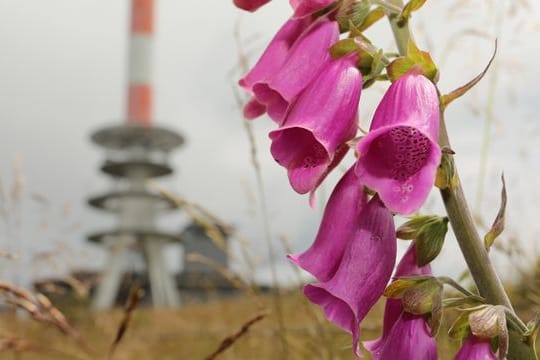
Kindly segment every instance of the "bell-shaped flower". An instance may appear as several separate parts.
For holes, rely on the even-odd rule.
[[[311,273],[318,281],[323,282],[330,280],[335,273],[339,265],[348,242],[358,221],[360,212],[366,205],[367,198],[363,188],[359,182],[353,168],[350,168],[341,179],[334,189],[327,203],[319,229],[314,242],[309,249],[300,254],[294,255],[287,255],[289,259],[305,270]]]
[[[269,116],[280,125],[282,124],[289,106],[293,101],[321,72],[323,68],[330,60],[329,47],[339,40],[339,27],[337,22],[324,18],[320,18],[305,30],[291,48],[285,60],[278,70],[274,71],[273,75],[254,84],[252,88],[256,100],[265,106]]]
[[[375,340],[367,341],[363,342],[364,347],[370,352],[374,360],[388,360],[397,358],[406,360],[411,359],[437,359],[437,349],[435,339],[431,336],[431,332],[424,317],[416,315],[405,313],[400,299],[394,299],[390,298],[386,300],[383,324],[383,332],[381,337]],[[394,276],[397,277],[419,275],[432,275],[430,264],[420,267],[417,264],[415,243],[413,242],[401,259],[396,269]]]
[[[291,108],[283,126],[269,134],[272,141],[271,150],[272,155],[277,162],[288,170],[288,176],[291,185],[296,192],[303,194],[315,189],[333,166],[337,165],[338,160],[346,154],[342,151],[336,156],[337,150],[354,137],[357,130],[357,112],[362,83],[361,75],[356,66],[357,55],[352,54],[335,60],[329,61],[314,81],[305,89]]]
[[[459,351],[455,356],[455,360],[496,360],[497,356],[493,353],[489,339],[483,339],[475,336],[471,334],[463,344]]]
[[[383,346],[381,346],[378,353],[373,355],[373,360],[392,360],[396,359],[405,360],[438,360],[436,340],[431,336],[431,330],[423,316],[414,315],[403,311],[400,316],[396,321],[389,334]]]
[[[239,85],[249,93],[253,94],[253,85],[258,82],[264,82],[273,76],[281,67],[287,58],[291,48],[301,35],[312,23],[311,17],[306,17],[301,19],[290,19],[279,30],[269,44],[257,62],[253,67],[243,78],[239,80]],[[265,113],[266,111],[266,106],[260,103],[253,97],[244,108],[244,114],[247,119],[253,119]]]
[[[368,134],[359,142],[357,149],[359,156],[356,167],[357,174],[365,185],[378,193],[381,199],[391,211],[403,214],[410,214],[418,210],[426,199],[434,183],[437,169],[441,158],[441,151],[437,143],[439,128],[439,101],[437,91],[433,83],[421,74],[419,70],[413,68],[391,85],[377,108]]]
[[[358,344],[359,340],[359,324],[383,293],[392,273],[395,261],[396,249],[396,242],[395,231],[392,214],[376,196],[371,199],[360,213],[354,230],[348,242],[339,266],[331,280],[317,284],[307,284],[303,291],[310,301],[321,306],[327,318],[353,335],[353,349],[355,353],[359,354]]]
[[[272,0],[233,0],[235,6],[241,9],[248,11],[253,12],[262,6],[266,4]]]
[[[303,17],[314,13],[327,7],[336,1],[334,0],[290,0],[290,3],[294,10],[294,17]]]

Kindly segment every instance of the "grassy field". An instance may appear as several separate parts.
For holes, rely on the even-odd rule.
[[[248,331],[216,358],[225,359],[353,359],[349,335],[324,320],[318,308],[306,302],[299,290],[281,296],[281,310],[284,322],[284,332],[279,324],[274,296],[268,295],[254,297],[242,295],[238,298],[216,301],[207,304],[189,305],[176,310],[156,310],[141,308],[134,311],[132,320],[123,338],[110,358],[135,360],[162,359],[205,359],[217,349],[222,341],[240,330],[245,323],[259,314],[268,314],[264,318],[251,326]],[[19,320],[13,314],[7,313],[0,315],[0,334],[4,350],[0,355],[0,359],[106,359],[110,357],[109,351],[124,314],[122,309],[94,314],[80,305],[62,309],[69,321],[80,333],[82,341],[92,349],[90,354],[84,352],[74,339],[65,336],[56,329],[28,318]],[[380,332],[383,304],[379,303],[362,324],[362,339],[376,338]],[[440,359],[450,359],[458,344],[440,340]],[[281,350],[285,341],[287,356]]]

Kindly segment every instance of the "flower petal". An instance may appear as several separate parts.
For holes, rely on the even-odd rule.
[[[254,84],[252,89],[258,101],[267,106],[269,116],[279,124],[283,122],[287,108],[299,93],[303,91],[320,72],[323,66],[330,60],[329,47],[339,39],[339,27],[337,23],[324,18],[320,18],[311,25],[294,44],[282,66],[271,76]]]
[[[262,6],[266,4],[272,0],[233,0],[235,6],[241,9],[248,11],[253,12]]]
[[[243,78],[239,80],[239,85],[247,91],[252,93],[252,88],[255,83],[267,80],[279,70],[285,61],[291,48],[301,35],[312,23],[312,18],[305,18],[301,19],[290,19],[281,27],[269,44],[257,62],[253,67]]]
[[[403,307],[400,299],[393,299],[389,298],[386,300],[383,325],[383,332],[381,337],[377,339],[363,342],[364,347],[371,353],[374,359],[383,359],[381,355],[386,345],[387,339],[395,324],[400,318],[403,312]],[[395,277],[418,275],[432,275],[430,264],[420,267],[417,264],[416,249],[415,242],[412,242],[411,244],[397,266],[394,276]]]
[[[357,127],[357,111],[361,88],[361,75],[355,66],[356,56],[330,61],[320,74],[298,98],[289,111],[284,125],[277,130],[272,131],[269,135],[272,140],[271,151],[272,155],[277,162],[288,170],[289,180],[294,190],[302,194],[314,190],[328,173],[328,169],[336,165],[333,161],[337,150],[346,142],[354,137]]]
[[[255,119],[256,118],[262,115],[266,112],[266,107],[258,102],[256,99],[253,98],[248,101],[244,107],[243,112],[245,118],[249,120]]]
[[[373,197],[360,214],[357,225],[348,243],[337,271],[329,281],[318,284],[305,285],[304,293],[311,301],[321,306],[328,319],[353,335],[353,349],[358,355],[359,324],[371,308],[381,296],[390,278],[395,261],[396,243],[395,232],[392,215],[377,197]]]
[[[491,349],[490,339],[482,339],[475,336],[471,334],[463,344],[459,351],[455,356],[455,360],[496,360],[497,358]]]
[[[371,131],[356,145],[359,156],[356,167],[357,174],[365,185],[379,193],[381,199],[391,211],[403,214],[410,214],[418,210],[425,201],[434,183],[437,169],[440,163],[441,151],[437,143],[439,124],[439,113],[438,96],[434,85],[426,78],[413,69],[392,84],[383,98],[376,111],[371,127]]]
[[[290,3],[294,10],[294,18],[300,18],[312,14],[329,6],[336,1],[334,0],[290,0]]]
[[[350,168],[338,183],[332,193],[329,199],[324,212],[321,224],[314,242],[310,248],[301,254],[293,255],[287,255],[289,259],[305,270],[311,273],[317,280],[322,282],[330,280],[337,270],[348,242],[355,227],[358,221],[359,214],[366,204],[367,199],[365,193],[354,172],[354,168]]]
[[[414,127],[418,129],[432,140],[437,142],[438,138],[440,116],[439,103],[439,98],[434,84],[422,74],[417,68],[413,68],[408,72],[394,82],[389,88],[378,106],[374,115],[370,130],[375,130],[385,126],[403,124]]]
[[[373,356],[374,360],[400,359],[401,360],[415,360],[419,359],[426,360],[437,360],[437,345],[435,340],[431,335],[431,331],[428,326],[424,317],[403,312],[392,328],[392,329],[380,351],[379,356]]]

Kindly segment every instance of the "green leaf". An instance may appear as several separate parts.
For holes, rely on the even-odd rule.
[[[420,68],[422,72],[422,74],[434,82],[438,81],[438,70],[429,53],[424,51],[420,50],[412,40],[409,40],[407,56],[398,57],[387,66],[387,72],[391,81],[395,81],[411,69],[416,66]]]
[[[448,228],[448,218],[434,215],[425,215],[423,216],[417,216],[413,217],[408,221],[399,227],[396,232],[396,236],[401,239],[408,240],[416,240],[416,245],[417,262],[418,266],[424,266],[436,258],[441,251]]]
[[[345,55],[354,51],[356,51],[360,48],[353,38],[347,38],[339,41],[330,47],[329,51],[331,56],[335,59],[337,59]]]
[[[487,250],[489,250],[493,244],[496,238],[503,232],[505,223],[505,214],[507,202],[507,195],[505,183],[504,174],[501,177],[502,184],[501,197],[501,204],[497,215],[490,229],[484,238],[484,243]]]
[[[434,215],[423,215],[421,216],[415,216],[411,217],[409,221],[406,222],[399,227],[396,232],[396,236],[401,239],[406,240],[412,240],[417,239],[421,231],[425,226],[429,226],[438,222],[442,219],[440,216]]]
[[[458,340],[462,340],[468,337],[470,328],[469,323],[468,317],[469,313],[468,312],[464,312],[459,315],[451,326],[449,330],[448,335],[453,339]]]
[[[444,308],[451,308],[467,306],[468,307],[479,306],[477,305],[481,304],[477,299],[469,297],[460,297],[458,298],[450,298],[444,299],[443,304]]]
[[[438,293],[433,300],[433,306],[431,314],[429,319],[429,323],[432,337],[436,337],[440,329],[442,323],[443,313],[443,308],[442,304],[443,298],[442,286],[441,289]]]
[[[416,241],[416,246],[417,262],[418,266],[424,266],[436,258],[439,254],[443,246],[448,227],[448,218],[441,218],[440,220],[432,224],[426,225],[422,228]]]
[[[363,0],[354,4],[350,8],[347,6],[341,6],[340,11],[336,18],[340,27],[340,32],[343,33],[351,31],[351,25],[356,28],[364,22],[370,11],[372,5],[371,5],[370,1]]]
[[[387,68],[387,72],[388,76],[392,82],[396,80],[402,76],[414,66],[415,64],[413,60],[407,57],[398,57],[389,64]]]
[[[438,70],[436,66],[429,53],[425,51],[420,50],[412,40],[410,40],[408,46],[408,57],[422,68],[424,75],[430,79],[435,83],[438,79]]]
[[[464,85],[452,91],[448,94],[441,96],[441,107],[444,109],[449,104],[453,101],[459,98],[465,94],[477,84],[482,80],[492,64],[495,58],[497,51],[497,41],[496,39],[494,50],[492,55],[488,63],[482,72],[470,81]]]
[[[411,0],[406,4],[398,18],[398,26],[403,27],[401,26],[405,26],[408,20],[411,16],[413,12],[419,9],[423,6],[426,1],[427,0]]]
[[[401,298],[405,292],[417,283],[418,283],[418,280],[410,279],[397,279],[388,286],[384,292],[384,296],[397,299]]]
[[[377,7],[377,8],[369,12],[365,17],[362,23],[357,26],[357,30],[361,31],[365,31],[367,29],[372,25],[385,16],[385,12],[384,11],[381,7]]]

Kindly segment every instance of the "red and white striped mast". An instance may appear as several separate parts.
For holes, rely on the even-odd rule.
[[[130,124],[148,126],[152,125],[153,109],[152,62],[154,29],[154,0],[131,0],[131,21],[130,25],[128,78],[127,121]]]
[[[183,144],[184,140],[182,136],[170,130],[152,125],[153,117],[152,56],[154,29],[154,0],[131,0],[131,10],[128,65],[127,111],[125,124],[103,128],[92,135],[93,142],[106,150],[107,158],[100,169],[118,181],[115,191],[89,199],[89,204],[98,209],[115,213],[117,220],[117,228],[92,234],[87,238],[92,242],[104,245],[109,252],[109,259],[96,290],[93,302],[94,309],[102,309],[114,306],[124,273],[132,271],[130,257],[135,255],[144,260],[146,273],[150,287],[152,304],[159,306],[174,306],[179,304],[179,296],[174,279],[165,266],[164,250],[166,244],[179,242],[179,236],[157,230],[156,219],[160,212],[175,209],[174,205],[160,194],[152,191],[147,186],[149,179],[171,174],[173,170],[167,163],[168,153]]]

